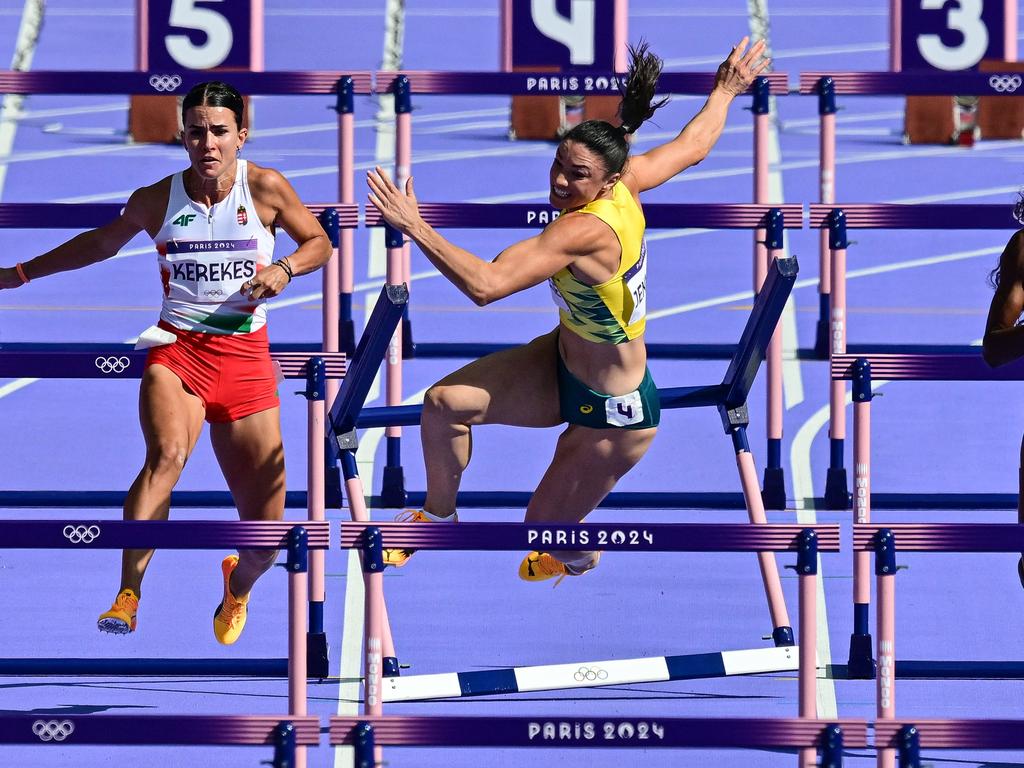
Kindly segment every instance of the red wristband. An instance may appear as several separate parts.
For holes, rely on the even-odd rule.
[[[23,267],[23,263],[17,263],[15,267],[17,273],[22,280],[22,284],[26,284],[30,282],[30,280],[26,274]]]

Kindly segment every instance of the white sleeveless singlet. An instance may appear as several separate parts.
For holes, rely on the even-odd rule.
[[[235,182],[225,199],[208,208],[186,195],[182,171],[171,178],[169,199],[164,223],[155,239],[164,295],[160,319],[178,329],[221,335],[247,334],[262,328],[266,322],[265,300],[252,300],[240,293],[241,285],[271,263],[274,249],[274,236],[260,221],[248,186],[247,161],[238,159]]]

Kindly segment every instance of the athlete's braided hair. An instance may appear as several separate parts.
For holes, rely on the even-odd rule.
[[[602,158],[609,175],[622,172],[630,152],[626,136],[633,133],[661,107],[668,101],[667,97],[652,103],[663,64],[660,58],[651,52],[646,41],[641,41],[638,45],[629,47],[630,62],[626,82],[619,87],[622,98],[619,109],[621,125],[617,126],[602,120],[589,120],[579,124],[565,134],[563,141],[569,140],[580,143]]]

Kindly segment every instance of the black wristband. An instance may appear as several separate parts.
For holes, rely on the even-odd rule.
[[[290,265],[285,258],[278,260],[273,262],[273,265],[279,266],[286,274],[290,283],[294,275],[292,269]]]

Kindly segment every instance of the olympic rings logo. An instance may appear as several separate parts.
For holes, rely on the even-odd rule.
[[[73,544],[90,544],[100,536],[101,531],[99,526],[93,525],[86,526],[84,525],[66,525],[63,530],[63,535]]]
[[[997,92],[1001,93],[1010,92],[1014,92],[1024,84],[1024,80],[1018,75],[994,75],[989,78],[989,85]]]
[[[223,297],[227,294],[221,289],[209,289],[211,290],[206,290],[202,293],[208,297]]]
[[[175,91],[182,83],[182,78],[177,75],[152,75],[149,79],[149,83],[151,87],[158,91],[164,92]]]
[[[42,742],[62,742],[70,736],[75,730],[73,722],[69,720],[37,720],[32,723],[32,731]]]
[[[607,680],[609,676],[607,671],[601,668],[597,667],[592,668],[587,666],[581,666],[573,675],[574,680],[578,682],[593,682]]]
[[[101,357],[95,358],[95,366],[104,374],[118,374],[122,373],[129,367],[131,362],[129,358],[125,356],[115,357]]]

